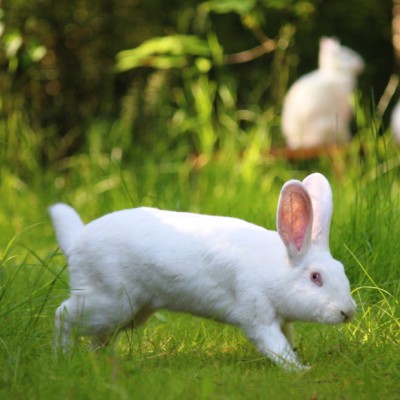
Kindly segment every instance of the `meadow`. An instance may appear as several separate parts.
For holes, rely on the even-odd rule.
[[[88,132],[89,139],[86,148],[47,167],[39,161],[36,133],[10,118],[7,123],[8,136],[2,138],[0,240],[0,399],[275,399],[390,399],[399,397],[400,361],[399,265],[400,261],[400,152],[392,140],[389,131],[379,134],[372,123],[366,123],[351,144],[342,151],[308,160],[290,161],[270,155],[270,128],[263,119],[246,132],[237,126],[222,129],[200,124],[194,153],[185,141],[154,141],[153,147],[137,146],[133,143],[121,144],[124,128],[116,123],[93,122]],[[53,353],[53,322],[55,309],[68,295],[68,273],[65,260],[57,246],[46,207],[59,200],[74,205],[86,222],[113,210],[143,205],[169,209],[238,217],[275,230],[275,214],[279,191],[284,181],[293,178],[302,179],[314,170],[325,174],[331,183],[334,196],[334,212],[331,233],[331,249],[334,256],[344,263],[358,307],[356,318],[349,324],[338,326],[296,324],[296,340],[300,359],[313,367],[308,372],[285,372],[261,356],[237,328],[185,315],[159,311],[141,330],[125,332],[115,347],[97,352],[89,351],[86,340],[82,339],[69,357],[55,357]]]

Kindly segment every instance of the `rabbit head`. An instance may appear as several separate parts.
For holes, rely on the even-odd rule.
[[[350,321],[355,313],[355,303],[351,296],[350,287],[343,265],[332,257],[329,248],[329,234],[332,211],[332,192],[329,184],[323,175],[317,173],[309,176],[302,182],[294,180],[287,182],[282,189],[278,206],[277,219],[277,230],[287,250],[289,269],[284,279],[282,297],[276,306],[285,319],[294,321],[317,322],[328,324],[335,324]]]
[[[334,38],[323,37],[320,39],[319,60],[319,68],[324,71],[334,73],[341,73],[348,74],[355,77],[363,71],[364,67],[364,62],[360,55],[348,47],[342,46],[338,40]]]

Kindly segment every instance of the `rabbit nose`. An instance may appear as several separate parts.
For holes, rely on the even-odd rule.
[[[344,322],[350,322],[354,316],[355,312],[355,309],[351,309],[353,310],[347,310],[345,311],[341,310],[341,314],[344,318]]]

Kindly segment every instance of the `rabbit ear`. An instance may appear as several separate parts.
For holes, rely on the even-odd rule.
[[[319,43],[320,49],[318,50],[322,53],[331,54],[335,51],[341,47],[339,40],[333,37],[321,37]]]
[[[319,67],[323,69],[332,67],[332,63],[334,55],[338,50],[341,46],[340,47],[340,43],[337,39],[330,37],[321,37],[319,44]]]
[[[325,248],[329,248],[329,237],[331,220],[333,208],[332,193],[330,185],[327,179],[322,174],[314,173],[305,178],[303,182],[311,198],[314,218],[312,229],[312,242]]]
[[[311,233],[313,218],[313,212],[310,198],[302,183],[296,180],[291,180],[284,185],[281,191],[278,205],[277,218],[277,230],[287,249],[288,255],[291,261],[295,263],[299,261],[308,249],[311,239]]]

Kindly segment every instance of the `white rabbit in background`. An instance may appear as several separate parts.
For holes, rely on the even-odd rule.
[[[395,106],[392,111],[391,118],[391,126],[393,135],[395,140],[397,144],[400,144],[400,100]]]
[[[256,345],[260,352],[279,364],[289,368],[302,368],[293,350],[294,344],[292,322],[299,321],[336,324],[350,321],[355,313],[355,303],[351,296],[349,283],[341,263],[332,258],[329,248],[329,234],[332,209],[332,195],[329,183],[322,174],[314,173],[302,181],[290,180],[282,188],[277,209],[277,233],[236,218],[204,215],[147,208],[128,209],[112,213],[84,225],[75,210],[64,204],[57,204],[49,208],[60,247],[68,259],[70,279],[70,298],[63,302],[56,311],[56,345],[68,351],[73,335],[91,335],[95,341],[105,345],[122,330],[139,326],[157,309],[166,309],[212,318],[238,326]]]
[[[351,120],[353,111],[351,103],[351,96],[356,86],[358,76],[364,68],[364,63],[361,57],[355,52],[347,47],[341,46],[338,40],[332,38],[322,37],[320,41],[319,58],[319,68],[298,79],[290,88],[284,100],[282,115],[282,130],[288,147],[294,149],[319,147],[334,144],[342,144],[351,140],[351,134],[349,125]]]

